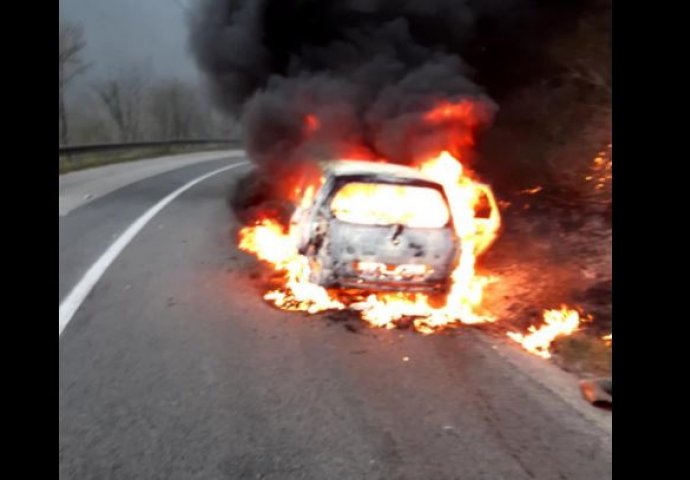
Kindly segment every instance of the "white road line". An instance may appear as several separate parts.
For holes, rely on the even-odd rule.
[[[145,225],[168,204],[181,194],[195,185],[217,174],[241,166],[246,165],[250,162],[244,161],[214,170],[187,183],[171,193],[149,209],[134,222],[115,240],[89,269],[62,302],[59,307],[59,337],[63,332],[65,328],[88,295],[110,265]]]

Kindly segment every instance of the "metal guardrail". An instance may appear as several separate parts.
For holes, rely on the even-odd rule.
[[[229,147],[240,147],[242,143],[238,140],[216,139],[183,139],[179,140],[158,141],[146,142],[120,143],[59,146],[59,155],[75,155],[87,153],[97,152],[118,151],[145,148],[150,148],[180,146],[209,145],[221,145]]]

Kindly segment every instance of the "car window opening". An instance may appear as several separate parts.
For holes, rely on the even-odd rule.
[[[411,185],[365,182],[349,182],[342,186],[333,197],[329,207],[336,218],[346,222],[367,225],[400,225],[413,228],[441,228],[448,224],[450,217],[448,206],[440,191],[433,188]]]

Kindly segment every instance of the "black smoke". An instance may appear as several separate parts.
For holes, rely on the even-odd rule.
[[[489,69],[489,78],[502,82],[505,75],[519,80],[529,68],[522,57],[509,54],[520,49],[519,37],[536,13],[521,0],[202,0],[191,19],[191,46],[198,64],[205,73],[217,103],[228,112],[243,119],[247,151],[256,162],[277,175],[293,170],[296,162],[348,155],[352,149],[400,163],[409,163],[441,146],[458,147],[447,143],[466,134],[472,136],[490,124],[499,107],[475,80],[475,72],[460,56],[464,53],[491,66],[491,57],[484,61],[485,44],[498,45],[494,50],[513,62],[513,70]],[[432,125],[424,121],[424,115],[441,102],[459,102],[465,100],[476,106],[472,123],[458,117]],[[306,119],[311,115],[318,119],[318,127],[311,127]],[[477,30],[489,32],[478,40]]]

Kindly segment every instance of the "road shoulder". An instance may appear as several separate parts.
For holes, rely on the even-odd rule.
[[[114,164],[65,174],[59,176],[59,216],[65,216],[75,209],[107,194],[131,184],[156,175],[198,163],[226,158],[232,158],[244,156],[244,150],[221,150],[223,151],[203,152],[158,157],[127,163]]]

